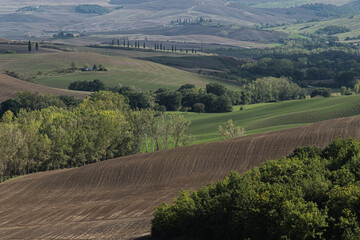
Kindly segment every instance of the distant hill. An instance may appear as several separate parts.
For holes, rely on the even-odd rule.
[[[343,5],[352,2],[356,1],[357,0],[231,0],[231,2],[235,2],[250,6],[259,7],[266,7],[271,8],[286,7],[299,6],[304,4],[313,3],[331,4],[336,5]]]
[[[80,92],[65,90],[58,89],[46,87],[39,85],[27,82],[14,78],[10,77],[6,75],[0,74],[0,102],[2,102],[10,98],[15,97],[16,93],[22,91],[20,92],[27,91],[36,92],[42,94],[46,93],[50,93],[57,96],[64,95],[73,96],[77,98],[84,98],[89,94],[85,92]]]
[[[178,0],[153,0],[149,1],[143,0],[112,0],[108,3],[101,0],[94,0],[90,4],[98,5],[107,9],[112,12],[100,16],[96,13],[91,11],[87,14],[77,12],[77,7],[86,2],[78,0],[56,3],[52,0],[45,0],[41,2],[41,11],[35,11],[17,12],[17,10],[29,6],[36,9],[37,5],[31,5],[29,1],[21,0],[15,3],[10,0],[4,0],[4,4],[11,7],[4,9],[0,9],[0,36],[6,36],[13,39],[33,36],[34,35],[40,36],[46,33],[55,33],[60,30],[80,32],[84,31],[99,31],[121,29],[133,29],[154,27],[167,25],[172,21],[178,19],[194,19],[201,17],[212,19],[214,23],[224,24],[228,25],[233,24],[247,26],[253,26],[257,24],[267,23],[290,22],[303,19],[308,20],[313,19],[316,15],[310,10],[296,10],[296,14],[288,14],[286,9],[272,9],[254,8],[240,4],[232,3],[221,0],[206,0],[202,1],[192,0],[176,1]]]
[[[213,181],[223,179],[231,170],[236,170],[242,173],[269,159],[275,159],[290,154],[297,146],[314,145],[321,147],[328,145],[337,136],[360,138],[360,117],[352,117],[332,120],[301,127],[280,131],[249,136],[217,143],[204,144],[147,154],[143,154],[110,160],[78,168],[38,173],[16,179],[0,184],[0,238],[5,239],[132,239],[148,234],[150,230],[150,223],[154,208],[164,201],[170,203],[181,189],[196,189]]]

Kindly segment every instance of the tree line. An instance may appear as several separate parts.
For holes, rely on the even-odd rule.
[[[197,54],[198,50],[193,48],[180,48],[175,44],[171,44],[171,45],[163,43],[156,43],[152,45],[149,44],[145,41],[142,42],[138,41],[132,41],[127,38],[125,38],[121,40],[119,39],[112,39],[110,43],[111,46],[124,47],[124,48],[133,49],[141,49],[139,48],[146,49],[152,49],[158,51],[167,51],[184,53],[188,53]]]
[[[175,91],[165,88],[160,88],[155,91],[142,91],[129,86],[119,87],[106,87],[100,80],[76,82],[69,84],[71,85],[84,86],[84,88],[76,88],[76,90],[92,91],[90,89],[107,90],[119,93],[127,97],[130,105],[132,109],[152,109],[160,111],[166,111],[201,112],[213,113],[232,112],[232,105],[239,105],[272,102],[288,100],[304,99],[306,96],[306,91],[302,89],[296,84],[285,78],[278,78],[269,77],[258,79],[242,86],[240,90],[230,90],[218,83],[208,83],[205,88],[198,88],[191,84],[185,84]],[[95,86],[91,88],[89,86]]]
[[[283,46],[265,49],[230,49],[222,48],[214,50],[218,54],[251,60],[244,63],[239,67],[231,67],[228,71],[208,73],[216,77],[236,80],[242,83],[246,83],[262,77],[286,77],[304,87],[308,85],[323,87],[340,87],[342,86],[353,87],[355,83],[355,77],[360,76],[360,52],[357,46],[352,46],[348,44],[334,43],[327,39],[317,41],[311,40],[312,34],[309,38],[288,40]]]
[[[132,111],[125,97],[117,93],[101,91],[92,94],[80,103],[72,98],[56,97],[49,95],[40,96],[31,92],[18,93],[17,97],[1,105],[0,138],[0,182],[9,178],[16,176],[40,171],[81,166],[87,164],[140,152],[143,146],[148,151],[156,151],[191,144],[194,138],[186,133],[191,121],[186,120],[183,115],[178,114],[167,116],[153,110]]]

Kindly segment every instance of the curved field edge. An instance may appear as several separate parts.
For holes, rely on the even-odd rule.
[[[194,135],[196,139],[195,144],[201,143],[212,142],[221,140],[217,132],[218,126],[223,124],[231,118],[235,124],[245,128],[247,135],[273,131],[309,124],[326,120],[360,115],[360,95],[354,96],[346,96],[326,98],[319,98],[303,100],[288,101],[273,103],[266,103],[242,106],[245,109],[240,111],[240,106],[235,106],[233,112],[229,113],[204,113],[200,114],[194,113],[185,113],[186,118],[193,121],[187,133]]]
[[[73,96],[77,98],[84,98],[90,93],[86,92],[72,91],[68,90],[52,88],[43,86],[28,82],[24,81],[2,74],[0,74],[0,102],[2,102],[10,98],[11,98],[15,97],[17,92],[21,92],[26,91],[36,92],[40,94],[52,94],[57,96],[64,95]]]
[[[109,160],[79,168],[39,173],[30,175],[0,184],[0,238],[15,239],[39,239],[43,238],[68,239],[128,239],[149,233],[151,220],[154,207],[165,201],[170,202],[178,193],[180,189],[195,189],[208,183],[222,179],[232,170],[243,172],[255,166],[268,159],[275,159],[290,154],[297,146],[312,145],[323,147],[339,136],[360,138],[360,117],[352,117],[326,121],[310,125],[284,130],[254,135],[221,142],[203,144],[147,154],[142,154]]]

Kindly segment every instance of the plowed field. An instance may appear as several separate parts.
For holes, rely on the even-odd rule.
[[[37,92],[41,94],[46,93],[50,93],[57,96],[61,95],[65,95],[74,96],[78,98],[85,98],[87,95],[87,93],[81,92],[71,91],[46,87],[28,82],[23,81],[15,78],[10,77],[6,75],[0,74],[0,102],[2,102],[6,100],[15,96],[17,92],[22,91],[26,91]]]
[[[360,117],[352,117],[327,121],[305,126],[274,132],[248,136],[242,138],[221,142],[204,144],[147,154],[136,155],[102,162],[79,168],[33,174],[0,184],[0,238],[7,239],[126,239],[148,234],[150,230],[150,222],[154,207],[165,201],[170,202],[178,193],[180,189],[189,189],[198,187],[223,178],[232,170],[243,172],[268,159],[279,158],[290,153],[296,146],[313,145],[323,147],[338,136],[349,136],[360,137]]]

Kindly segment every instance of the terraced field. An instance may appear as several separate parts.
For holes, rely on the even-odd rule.
[[[195,189],[210,182],[224,178],[232,170],[243,172],[268,159],[278,158],[292,152],[295,147],[306,145],[314,145],[323,147],[338,136],[349,137],[347,136],[360,137],[360,117],[353,117],[326,121],[311,125],[269,133],[254,135],[228,141],[198,145],[154,153],[137,155],[110,160],[79,168],[33,174],[0,184],[0,238],[7,239],[129,239],[149,234],[150,230],[150,221],[152,217],[154,207],[165,201],[170,202],[178,193],[180,189]]]
[[[46,93],[50,93],[57,96],[64,95],[75,96],[73,97],[80,98],[84,98],[89,94],[85,92],[82,92],[74,91],[58,89],[47,87],[42,86],[35,84],[27,82],[14,78],[10,77],[6,75],[0,74],[0,102],[2,102],[6,100],[15,96],[17,92],[23,91],[27,91],[36,92],[42,94]]]

